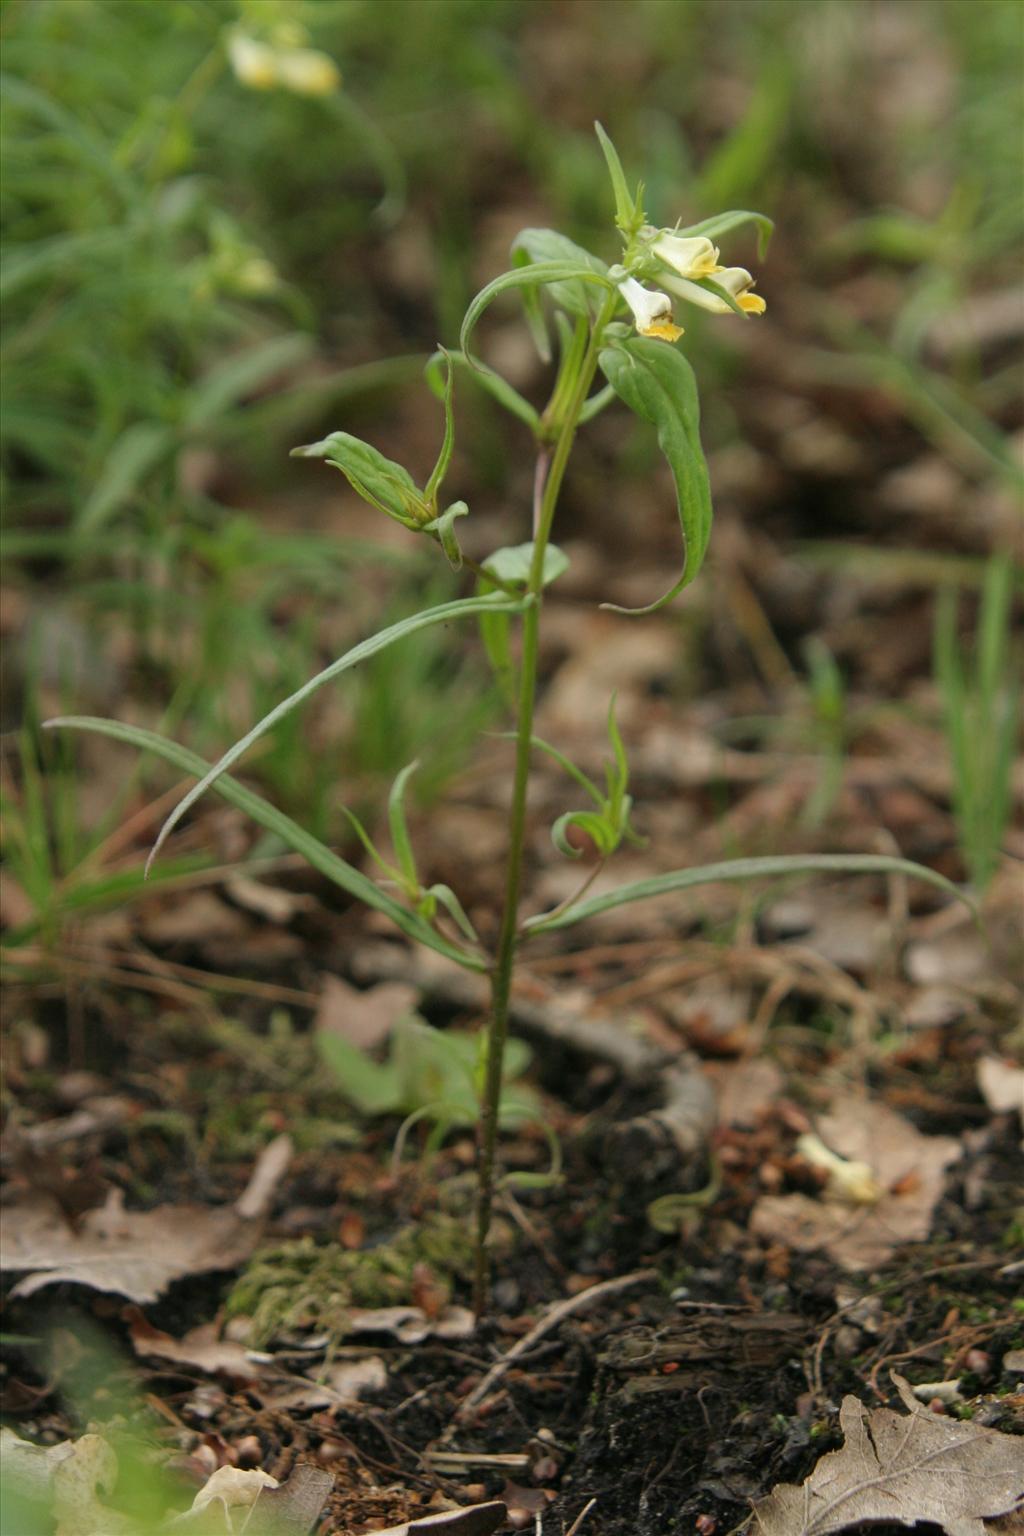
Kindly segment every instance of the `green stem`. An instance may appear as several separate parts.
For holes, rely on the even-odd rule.
[[[518,925],[534,715],[544,561],[559,494],[582,410],[596,371],[603,332],[619,302],[617,291],[607,295],[589,338],[554,448],[541,500],[527,591],[533,601],[524,614],[514,780],[510,816],[510,833],[502,924],[492,981],[492,1005],[480,1132],[474,1266],[474,1308],[478,1316],[486,1310],[489,1285],[489,1267],[486,1246],[492,1215],[498,1123],[512,975],[519,936]]]

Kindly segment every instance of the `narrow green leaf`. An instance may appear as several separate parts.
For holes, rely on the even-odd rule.
[[[542,913],[523,925],[532,932],[560,929],[626,904],[712,883],[817,873],[854,874],[898,874],[910,876],[932,885],[974,910],[971,900],[950,881],[929,868],[901,858],[857,854],[847,855],[772,856],[738,859],[666,873],[637,882],[589,899],[556,916],[547,919]]]
[[[503,293],[515,289],[527,289],[574,280],[599,286],[606,290],[611,287],[609,279],[595,271],[591,266],[569,261],[542,261],[514,268],[491,281],[473,299],[464,318],[460,334],[460,347],[469,365],[475,369],[478,365],[469,350],[469,341],[473,331],[481,316],[492,301]]]
[[[488,595],[452,601],[401,620],[357,645],[311,679],[273,709],[223,755],[178,804],[162,826],[147,863],[149,869],[170,832],[186,812],[248,749],[280,720],[295,709],[320,688],[347,670],[406,636],[452,618],[496,611],[509,613],[522,611],[524,603],[501,594]]]
[[[419,890],[419,883],[414,855],[408,830],[404,807],[404,796],[409,779],[419,766],[418,761],[413,761],[398,773],[393,783],[388,799],[388,815],[390,835],[399,866],[410,890]]]
[[[409,528],[421,528],[431,515],[427,501],[403,466],[387,458],[374,447],[347,433],[338,431],[318,442],[293,449],[291,457],[323,458],[341,470],[357,494],[369,503]]]
[[[536,428],[539,422],[539,413],[502,376],[482,362],[475,361],[471,364],[460,350],[443,353],[454,367],[465,369],[486,392],[511,414],[532,429]],[[429,359],[426,368],[427,382],[432,391],[441,397],[445,387],[440,378],[439,372],[442,355],[440,350]]]
[[[454,379],[454,370],[451,358],[443,347],[440,351],[445,360],[447,371],[442,402],[445,422],[443,440],[437,461],[424,489],[424,498],[430,507],[436,507],[437,494],[448,468],[451,459],[454,443],[454,421],[452,404]]]
[[[596,120],[594,126],[608,169],[612,184],[616,207],[615,221],[618,228],[629,237],[644,221],[642,206],[642,188],[638,188],[635,199],[630,196],[620,159],[613,143],[601,124]]]
[[[674,231],[682,238],[705,236],[713,241],[718,240],[745,224],[754,224],[757,230],[759,259],[765,258],[775,223],[765,215],[747,210],[731,210],[710,217],[694,225]]]
[[[550,336],[539,287],[524,287],[520,295],[524,319],[540,360],[546,365],[550,364],[553,356]],[[512,252],[512,264],[514,268],[520,268],[530,265],[532,259],[524,249]]]
[[[429,888],[427,894],[433,897],[444,907],[465,937],[479,946],[480,941],[475,929],[454,891],[446,884],[435,884]]]
[[[486,971],[486,962],[469,955],[437,934],[424,922],[278,809],[223,773],[215,780],[218,793],[300,854],[325,877],[357,899],[388,916],[408,936],[473,971]],[[194,776],[209,775],[209,766],[199,755],[150,731],[118,722],[90,717],[59,717],[45,722],[47,728],[64,728],[91,731],[151,752]]]
[[[612,604],[601,605],[614,611],[636,615],[656,611],[674,598],[698,574],[706,552],[712,521],[712,506],[708,474],[700,439],[699,397],[692,369],[681,351],[656,339],[634,337],[602,350],[599,363],[615,392],[637,415],[657,428],[658,441],[673,474],[684,549],[684,570],[679,579],[664,596],[643,608],[628,609]]]
[[[175,447],[175,435],[171,428],[161,423],[146,421],[131,424],[118,439],[109,453],[98,478],[76,521],[75,535],[93,535],[135,495],[145,478]]]
[[[599,807],[604,804],[604,797],[589,776],[558,749],[535,734],[531,739],[532,746],[549,756],[592,798]]]
[[[402,883],[402,872],[383,858],[370,837],[368,832],[359,817],[348,807],[342,806],[341,809],[355,832],[364,849],[384,873],[400,887]]]

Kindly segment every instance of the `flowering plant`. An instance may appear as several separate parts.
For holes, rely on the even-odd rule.
[[[524,229],[513,242],[511,266],[474,297],[463,320],[459,350],[439,351],[428,365],[428,377],[442,401],[444,433],[434,468],[421,488],[403,466],[344,430],[294,452],[301,457],[321,459],[341,471],[358,495],[409,531],[435,542],[453,568],[472,572],[476,590],[403,619],[362,641],[285,699],[213,765],[152,732],[115,722],[74,717],[49,723],[95,730],[154,752],[198,779],[162,826],[150,862],[186,811],[211,787],[300,853],[329,880],[391,919],[406,936],[491,979],[492,1001],[479,1077],[478,1178],[475,1232],[475,1306],[485,1307],[488,1281],[487,1241],[498,1171],[497,1152],[511,985],[517,953],[536,934],[560,929],[616,906],[705,884],[814,871],[910,873],[957,894],[940,875],[901,859],[870,855],[745,858],[662,873],[588,898],[595,875],[631,833],[627,754],[610,707],[608,721],[611,760],[600,788],[560,748],[538,740],[533,731],[540,629],[546,588],[563,574],[569,562],[551,538],[560,492],[577,432],[616,399],[653,427],[672,474],[683,546],[682,570],[667,592],[633,613],[654,612],[696,578],[707,551],[712,517],[709,477],[700,439],[698,391],[692,368],[677,344],[684,333],[673,312],[675,299],[742,320],[765,313],[747,269],[721,265],[719,244],[742,226],[755,226],[763,253],[773,226],[766,217],[746,210],[728,211],[686,228],[657,228],[648,223],[641,186],[631,195],[614,145],[596,125],[612,183],[622,256],[613,266],[552,229]],[[502,912],[496,945],[485,946],[453,889],[423,881],[402,808],[412,766],[398,774],[387,808],[393,859],[383,857],[360,825],[356,827],[367,850],[388,877],[379,884],[227,773],[253,743],[318,689],[405,636],[459,617],[479,620],[483,642],[513,715],[515,752]],[[531,541],[500,548],[479,565],[463,558],[455,527],[469,507],[441,496],[454,445],[453,379],[460,368],[531,432],[536,454]],[[557,820],[551,834],[563,855],[582,857],[567,835],[573,826],[587,833],[597,856],[575,894],[552,910],[523,917],[520,911],[531,760],[538,749],[554,757],[592,803]],[[526,321],[544,360],[552,360],[550,321],[558,337],[558,358],[549,402],[540,413],[470,349],[477,323],[492,302],[513,289],[522,297]],[[606,384],[593,391],[599,370]]]

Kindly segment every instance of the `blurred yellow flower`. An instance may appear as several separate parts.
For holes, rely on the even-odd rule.
[[[243,33],[231,34],[228,43],[228,55],[231,66],[238,80],[250,89],[265,90],[274,88],[278,82],[277,59],[275,52],[271,47]]]
[[[308,96],[326,96],[336,91],[341,83],[341,74],[334,60],[323,51],[306,47],[280,47],[261,41],[245,33],[236,31],[230,35],[227,46],[229,61],[239,82],[252,90],[268,90],[280,87],[293,93]]]

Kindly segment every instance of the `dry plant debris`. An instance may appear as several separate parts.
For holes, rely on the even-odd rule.
[[[854,1206],[827,1191],[818,1199],[799,1193],[763,1197],[751,1212],[752,1231],[800,1251],[823,1249],[847,1270],[862,1270],[885,1262],[902,1243],[926,1240],[935,1206],[941,1194],[945,1169],[962,1155],[962,1147],[954,1138],[925,1136],[886,1106],[850,1098],[818,1122],[823,1141],[843,1157],[870,1166],[883,1193],[876,1203]]]
[[[125,1211],[121,1192],[112,1189],[103,1207],[87,1212],[76,1229],[52,1206],[34,1201],[5,1210],[0,1237],[0,1271],[26,1273],[12,1289],[11,1296],[29,1296],[47,1286],[67,1282],[122,1295],[142,1304],[155,1301],[174,1280],[198,1273],[233,1268],[248,1259],[259,1241],[264,1216],[291,1155],[288,1138],[279,1136],[262,1152],[247,1188],[232,1207],[163,1206],[147,1212]]]
[[[893,1378],[910,1417],[882,1407],[869,1411],[854,1395],[844,1397],[839,1420],[846,1440],[842,1448],[824,1455],[803,1485],[780,1485],[754,1506],[755,1530],[761,1536],[828,1536],[856,1525],[884,1522],[911,1526],[919,1522],[933,1523],[951,1536],[985,1536],[985,1521],[1013,1513],[1024,1503],[1024,1445],[1019,1438],[967,1422],[954,1421],[921,1408],[908,1381],[894,1374]]]

